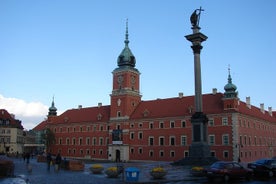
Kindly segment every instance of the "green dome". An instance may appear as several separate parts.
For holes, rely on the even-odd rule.
[[[237,89],[236,84],[235,86],[232,82],[232,79],[230,74],[230,70],[229,68],[228,81],[228,82],[224,87],[225,92],[224,95],[226,98],[230,98],[237,97],[237,95],[238,95],[236,91]]]
[[[118,56],[117,63],[119,67],[126,66],[135,67],[136,61],[135,57],[132,53],[129,47],[128,46],[129,41],[128,38],[128,23],[127,21],[126,29],[126,33],[125,38],[126,36],[124,43],[125,43],[125,47],[122,51],[120,55]]]

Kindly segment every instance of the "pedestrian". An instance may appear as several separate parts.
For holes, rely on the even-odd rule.
[[[30,157],[30,153],[28,151],[26,154],[26,161],[28,165],[29,163]]]
[[[50,171],[50,167],[52,160],[52,156],[50,152],[48,152],[47,155],[46,159],[47,161],[47,170]]]
[[[26,157],[26,153],[24,151],[22,155],[23,157],[23,161],[25,162]]]
[[[55,171],[58,172],[60,168],[61,160],[62,160],[61,155],[62,154],[58,153],[55,160]]]

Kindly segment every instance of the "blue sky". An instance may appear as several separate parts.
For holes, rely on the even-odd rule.
[[[202,87],[202,93],[211,93],[212,88],[217,88],[219,92],[224,92],[224,86],[227,82],[228,66],[230,65],[233,82],[238,88],[239,97],[243,102],[247,96],[251,96],[251,103],[259,108],[260,103],[264,103],[266,109],[271,106],[274,111],[276,107],[275,94],[276,89],[275,82],[276,22],[276,1],[272,0],[242,0],[211,0],[107,0],[0,0],[0,57],[1,67],[0,108],[4,108],[22,120],[23,126],[29,130],[42,121],[46,116],[53,97],[55,97],[55,104],[60,113],[68,109],[75,108],[79,105],[85,107],[96,106],[100,101],[105,105],[109,105],[112,88],[112,72],[117,66],[117,58],[124,47],[126,19],[128,19],[130,47],[136,58],[136,67],[141,73],[140,91],[142,95],[142,100],[150,100],[158,98],[167,98],[176,97],[180,91],[187,95],[194,95],[194,85],[193,54],[189,43],[184,36],[192,33],[189,17],[192,12],[201,6],[205,10],[201,15],[200,23],[201,31],[209,38],[203,44],[203,49],[201,53]]]

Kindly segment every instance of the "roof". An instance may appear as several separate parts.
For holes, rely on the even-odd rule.
[[[164,99],[159,99],[148,101],[142,101],[135,110],[133,114],[131,115],[131,119],[137,119],[142,117],[153,118],[160,118],[171,117],[184,116],[191,115],[194,111],[194,96],[187,96],[185,97],[179,97]],[[222,93],[218,93],[216,94],[209,94],[203,95],[203,112],[207,114],[214,113],[222,113],[223,111],[223,103],[221,99],[222,99],[223,95]]]
[[[23,127],[20,120],[15,119],[14,117],[15,116],[11,114],[6,110],[4,109],[0,109],[0,114],[1,126],[13,127],[16,128],[23,129]],[[6,124],[6,122],[8,119],[8,124]]]
[[[182,97],[177,97],[164,99],[160,99],[145,101],[141,101],[130,117],[130,120],[143,119],[149,119],[175,117],[191,116],[194,112],[194,96],[184,96]],[[98,122],[108,122],[110,119],[110,111],[111,105],[105,106],[100,106],[84,108],[72,109],[66,111],[62,114],[58,116],[54,116],[48,117],[48,121],[44,121],[34,128],[34,130],[40,130],[45,128],[48,123],[52,124],[69,123],[75,123]],[[264,113],[258,108],[253,105],[249,108],[245,102],[240,101],[238,107],[235,109],[231,109],[227,111],[224,110],[223,101],[224,97],[224,93],[212,93],[202,95],[203,107],[203,111],[206,115],[215,114],[219,114],[231,112],[234,112],[247,115],[261,119],[270,122],[276,123],[276,119],[275,116],[271,116],[268,111],[264,111]],[[275,112],[271,112],[275,114]]]
[[[96,106],[98,107],[93,107],[83,108],[73,109],[65,111],[64,113],[58,116],[52,117],[50,123],[75,123],[94,122],[105,122],[109,121],[110,117],[110,106],[99,106],[101,107]]]
[[[37,126],[32,129],[33,130],[37,131],[41,131],[44,130],[47,125],[48,121],[46,120],[43,121],[37,125]]]

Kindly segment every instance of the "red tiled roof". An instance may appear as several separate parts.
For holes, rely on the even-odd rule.
[[[160,118],[169,117],[184,116],[191,115],[194,111],[194,96],[188,96],[184,97],[179,97],[164,99],[160,99],[148,101],[142,101],[131,116],[131,119],[135,119],[144,118],[144,113],[148,113],[149,114],[145,117],[148,118]],[[223,94],[219,93],[215,94],[209,94],[203,95],[203,112],[207,114],[212,113],[219,113],[223,112],[223,104],[222,100]],[[191,114],[190,112],[191,106],[193,110]]]
[[[43,121],[35,127],[32,129],[36,131],[40,131],[44,130],[48,123],[48,121],[46,120],[44,121]]]
[[[186,96],[184,97],[179,97],[163,99],[159,99],[146,101],[141,101],[133,113],[130,117],[130,119],[153,118],[177,117],[184,116],[191,116],[194,112],[194,96]],[[108,122],[110,118],[110,105],[107,106],[93,107],[67,110],[62,114],[58,116],[49,117],[47,121],[44,121],[33,129],[38,130],[44,129],[48,122],[49,123],[57,124],[60,123],[73,123],[96,122]],[[220,114],[225,112],[223,106],[223,93],[217,93],[215,94],[206,94],[202,95],[203,107],[203,112],[208,115],[209,114]],[[260,109],[252,105],[251,104],[251,109],[248,108],[245,102],[240,101],[239,105],[237,109],[231,111],[235,111],[238,113],[244,114],[252,116],[272,122],[276,122],[276,117],[270,116],[268,112],[262,113]],[[101,117],[100,121],[98,118],[99,114]],[[189,112],[191,108],[192,112]]]
[[[109,121],[110,117],[110,106],[103,106],[99,107],[92,107],[76,109],[67,110],[62,114],[53,118],[51,121],[51,123],[73,123],[92,122],[97,122],[101,121],[105,122]],[[99,121],[98,116],[101,116],[101,118]]]
[[[274,112],[273,116],[269,115],[269,112],[267,111],[261,112],[261,109],[255,106],[251,105],[250,109],[246,104],[245,102],[241,102],[240,100],[239,111],[240,113],[256,117],[257,118],[258,118],[271,122],[276,123],[276,119],[275,114]]]

